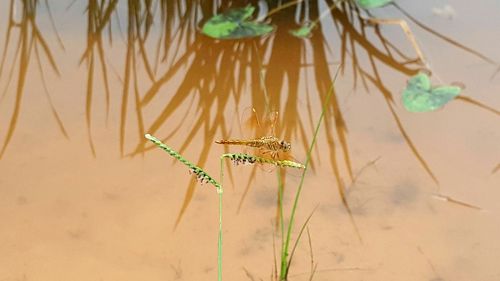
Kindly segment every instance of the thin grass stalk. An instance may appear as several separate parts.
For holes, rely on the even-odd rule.
[[[223,189],[221,184],[220,184],[203,170],[203,169],[195,165],[186,159],[176,151],[166,145],[161,141],[155,137],[149,134],[145,134],[145,138],[149,140],[185,165],[189,168],[192,173],[196,174],[198,180],[203,183],[204,182],[209,183],[216,187],[217,192],[219,196],[219,220],[218,243],[218,281],[222,281],[222,214],[222,199]],[[223,161],[224,157],[221,157],[220,182],[223,183]]]
[[[283,202],[284,186],[282,182],[281,175],[281,170],[279,169],[277,173],[278,181],[278,206],[280,214],[280,222],[281,238],[285,237],[284,217],[283,210]],[[283,249],[285,240],[283,239],[282,240],[281,249]],[[282,261],[283,260],[283,256],[281,256]]]
[[[307,218],[305,222],[303,224],[299,232],[296,240],[295,241],[294,245],[290,254],[289,264],[291,264],[295,251],[297,248],[299,241],[302,236],[302,235],[308,224],[314,213],[318,207],[319,206],[316,206]]]
[[[218,243],[218,259],[217,257],[218,263],[218,281],[222,281],[222,245],[223,241],[222,236],[222,197],[223,191],[222,187],[223,181],[223,175],[224,177],[223,168],[224,159],[222,156],[220,159],[220,177],[221,189],[219,193],[218,191],[219,197],[219,222]]]
[[[309,165],[311,158],[312,151],[316,142],[317,136],[331,97],[333,93],[335,81],[341,68],[339,66],[335,75],[328,92],[317,124],[315,130],[311,144],[308,150],[306,160],[300,182],[295,196],[294,203],[292,209],[289,223],[287,232],[285,246],[282,250],[282,256],[280,274],[280,280],[286,280],[288,273],[289,268],[288,259],[288,250],[290,242],[292,228],[299,199],[305,178],[305,174]]]
[[[218,242],[218,281],[222,281],[222,241],[223,243],[222,236],[222,197],[223,193],[222,190],[222,186],[220,192],[218,192],[219,202],[219,223]],[[222,180],[222,173],[221,175],[221,182]]]
[[[221,163],[220,172],[220,183],[223,183],[223,169],[224,159],[228,159],[232,160],[235,165],[246,164],[265,164],[274,165],[280,168],[290,167],[291,168],[305,169],[307,167],[305,165],[293,161],[285,160],[278,160],[267,158],[265,158],[253,155],[241,153],[227,153],[221,155],[220,159]],[[221,281],[222,271],[222,189],[219,193],[219,221],[218,264],[218,271],[219,281]],[[278,169],[277,176],[278,174],[279,192],[279,205],[281,225],[281,233],[283,238],[284,232],[282,199],[283,197],[283,185],[280,174],[282,169]],[[282,248],[283,250],[283,243]]]
[[[155,137],[149,134],[145,134],[145,138],[149,140],[172,156],[188,167],[192,173],[196,175],[198,180],[202,183],[209,183],[216,187],[217,192],[222,192],[222,187],[220,184],[201,168],[195,165],[186,159],[176,151],[166,145],[161,141]]]

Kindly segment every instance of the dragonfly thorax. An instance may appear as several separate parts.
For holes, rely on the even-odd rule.
[[[269,150],[274,151],[276,152],[280,150],[284,152],[286,152],[290,151],[291,147],[290,143],[284,140],[280,140],[274,136],[264,136],[266,137],[261,137],[260,140],[262,143],[262,147],[263,147]]]

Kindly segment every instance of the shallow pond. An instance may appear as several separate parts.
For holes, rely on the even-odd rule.
[[[413,45],[398,24],[375,25],[367,21],[369,14],[351,4],[333,8],[333,1],[302,1],[281,10],[273,1],[242,1],[234,6],[254,5],[254,17],[266,17],[274,32],[254,39],[216,40],[200,34],[201,26],[212,16],[233,6],[230,1],[47,1],[16,1],[0,1],[0,211],[0,281],[63,280],[217,280],[218,196],[213,186],[196,182],[186,167],[144,139],[144,133],[152,133],[218,180],[221,153],[253,151],[242,147],[214,144],[219,139],[256,137],[243,120],[253,106],[261,119],[277,111],[271,130],[277,137],[291,142],[293,159],[304,162],[329,91],[333,91],[312,154],[312,164],[306,173],[292,233],[293,242],[308,216],[315,210],[308,225],[310,244],[306,233],[298,243],[287,280],[309,280],[311,268],[315,268],[314,280],[500,280],[500,203],[500,73],[500,22],[498,1],[488,0],[471,6],[470,1],[397,1],[397,5],[370,10],[370,15],[379,19],[405,19],[418,45]],[[223,275],[225,280],[271,280],[280,243],[277,170],[238,164],[225,169],[223,207]],[[416,113],[406,111],[400,97],[408,79],[425,66],[432,71],[432,84],[444,86],[456,81],[466,86],[458,97],[434,112]],[[287,224],[301,174],[286,172],[284,196],[284,220]],[[289,31],[303,22],[316,23],[309,37],[296,38]]]

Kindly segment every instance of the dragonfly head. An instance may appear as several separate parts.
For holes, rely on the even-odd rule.
[[[282,151],[287,152],[291,150],[291,145],[290,143],[283,140],[280,141],[280,146]]]

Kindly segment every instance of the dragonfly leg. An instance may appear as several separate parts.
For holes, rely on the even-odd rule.
[[[269,157],[272,159],[277,160],[279,159],[279,155],[278,151],[267,149],[261,149],[261,151],[262,155],[267,156],[269,153]]]
[[[267,149],[262,148],[261,147],[260,152],[264,155],[268,153],[272,153],[272,151]]]
[[[276,160],[280,158],[279,157],[278,151],[272,151],[271,153],[271,157]]]

